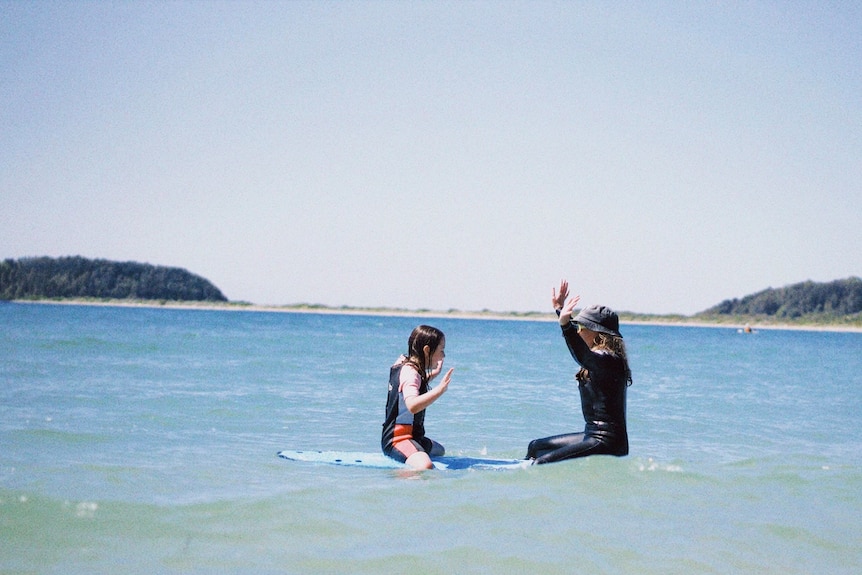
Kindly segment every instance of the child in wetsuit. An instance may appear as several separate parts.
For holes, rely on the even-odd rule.
[[[430,455],[441,456],[445,451],[444,447],[426,436],[424,427],[425,409],[440,397],[447,390],[454,369],[449,369],[438,386],[432,389],[428,385],[441,371],[445,355],[445,337],[442,331],[430,326],[420,325],[414,329],[408,340],[408,353],[399,357],[390,369],[389,388],[380,446],[385,454],[416,469],[433,469]]]
[[[558,295],[555,290],[552,299],[565,341],[572,356],[581,367],[576,376],[585,424],[584,432],[558,435],[534,440],[528,446],[527,459],[532,459],[535,465],[598,454],[621,456],[627,455],[629,450],[626,423],[626,391],[632,380],[616,313],[604,306],[593,306],[583,309],[573,321],[572,314],[580,298],[576,296],[568,302],[568,283],[563,279]]]

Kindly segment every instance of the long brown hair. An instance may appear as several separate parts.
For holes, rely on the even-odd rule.
[[[591,349],[596,350],[605,351],[619,357],[623,362],[625,367],[626,387],[631,386],[633,382],[630,368],[629,367],[625,346],[623,339],[619,337],[597,332]],[[589,376],[589,371],[585,368],[581,368],[578,372],[576,378],[580,382],[585,381]]]
[[[436,350],[445,337],[442,331],[431,326],[423,325],[419,325],[413,330],[408,339],[408,349],[406,362],[414,367],[421,377],[421,382],[422,386],[427,385],[428,379],[428,373],[433,366],[426,365],[427,359],[424,350],[425,346],[428,346],[432,355]]]

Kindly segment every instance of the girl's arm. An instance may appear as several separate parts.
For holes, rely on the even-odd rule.
[[[432,389],[429,389],[426,393],[409,397],[405,397],[405,405],[413,415],[425,409],[433,403],[441,396],[445,393],[449,385],[454,368],[450,368],[438,385]]]

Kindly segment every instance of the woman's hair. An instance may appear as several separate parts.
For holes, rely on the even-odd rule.
[[[419,325],[413,330],[408,339],[408,349],[406,362],[412,365],[420,375],[422,384],[427,384],[428,372],[433,366],[426,365],[426,357],[424,351],[425,346],[429,347],[431,354],[434,353],[444,338],[443,332],[436,328],[425,325]]]
[[[597,350],[606,351],[618,357],[623,361],[625,368],[626,385],[631,386],[633,382],[631,372],[629,366],[624,342],[622,338],[615,336],[598,332],[595,337],[592,349]],[[577,375],[577,381],[584,381],[588,376],[588,370],[581,368]]]

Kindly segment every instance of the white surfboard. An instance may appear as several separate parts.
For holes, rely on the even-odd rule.
[[[312,463],[373,468],[398,469],[406,466],[382,453],[308,450],[285,450],[278,452],[278,456],[287,460]],[[530,461],[514,459],[496,459],[455,456],[432,457],[435,469],[461,470],[466,469],[511,469],[529,467]]]

